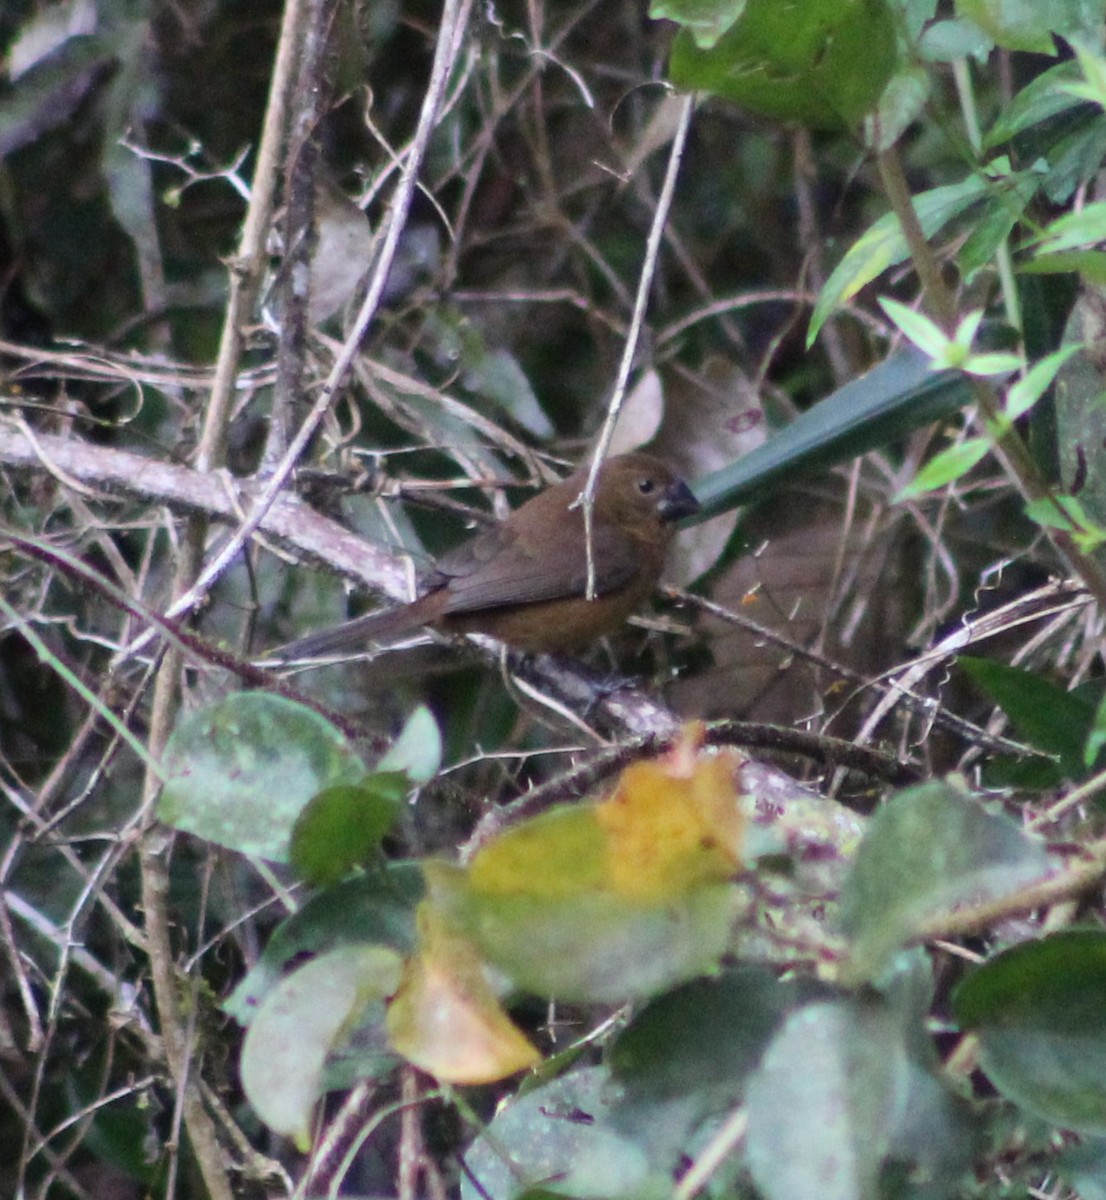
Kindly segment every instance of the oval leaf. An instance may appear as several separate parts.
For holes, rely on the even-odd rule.
[[[709,91],[768,117],[798,122],[817,128],[840,128],[855,125],[874,107],[897,62],[893,17],[884,0],[806,0],[803,4],[780,5],[777,0],[749,0],[739,19],[708,49],[701,48],[691,30],[681,31],[674,45],[669,66],[670,80],[681,89]]]
[[[430,897],[436,908],[472,940],[481,954],[521,988],[565,999],[603,1002],[648,995],[710,969],[727,948],[741,895],[731,881],[742,864],[743,816],[736,788],[742,760],[732,752],[701,752],[701,726],[690,725],[666,756],[633,764],[623,772],[613,793],[600,803],[559,806],[500,835],[478,850],[467,870],[432,861],[424,865]]]
[[[400,772],[378,772],[365,778],[360,785],[329,788],[315,796],[299,814],[291,835],[290,858],[292,866],[301,877],[312,885],[324,885],[337,882],[353,868],[369,863],[379,854],[381,842],[399,817],[409,785],[407,776]]]
[[[1055,756],[1069,778],[1081,778],[1085,773],[1083,758],[1084,747],[1094,720],[1095,706],[1084,697],[1064,689],[1044,676],[994,660],[962,655],[956,661],[973,682],[995,702],[1011,720],[1021,737],[1040,753]]]
[[[752,1176],[766,1200],[874,1200],[879,1170],[899,1114],[896,1102],[903,1100],[901,1078],[907,1066],[894,1027],[855,1003],[814,1003],[787,1019],[749,1083],[747,1153]]]
[[[608,1057],[614,1078],[632,1099],[655,1101],[691,1093],[713,1103],[739,1098],[747,1075],[758,1063],[766,1045],[801,992],[795,984],[781,983],[774,972],[759,966],[745,966],[711,978],[692,981],[650,1002],[618,1037]]]
[[[853,940],[845,975],[853,980],[871,979],[881,972],[899,947],[910,940],[927,921],[962,904],[1006,895],[1048,874],[1050,867],[1045,848],[1025,835],[1017,824],[1001,813],[986,811],[970,794],[951,784],[935,781],[904,790],[891,798],[873,818],[842,891],[842,925]]]
[[[441,764],[442,750],[441,734],[437,723],[427,707],[421,704],[411,714],[393,745],[378,763],[376,768],[378,772],[404,772],[412,784],[426,783],[436,775]]]
[[[745,8],[746,0],[653,0],[648,11],[653,20],[667,19],[684,26],[688,29],[701,49],[710,49],[718,39],[737,19]]]
[[[366,770],[338,730],[314,711],[285,698],[257,692],[237,693],[213,706],[182,719],[167,742],[164,760],[167,777],[158,806],[158,817],[170,825],[242,853],[281,862],[287,861],[292,828],[303,807],[319,792],[329,787],[359,782]]]
[[[475,1084],[494,1082],[539,1063],[541,1055],[507,1017],[484,973],[484,967],[471,944],[456,933],[432,906],[423,904],[419,912],[419,949],[404,967],[402,982],[388,1009],[386,1021],[389,1039],[396,1052],[445,1083]]]
[[[671,1180],[659,1180],[659,1189],[649,1187],[649,1161],[645,1149],[623,1135],[615,1122],[607,1073],[602,1067],[577,1070],[515,1099],[496,1114],[485,1135],[478,1138],[466,1154],[461,1190],[462,1200],[506,1200],[554,1189],[557,1195],[616,1199],[671,1195]]]
[[[472,889],[463,872],[444,863],[427,862],[424,867],[430,898],[474,943],[483,957],[507,976],[516,986],[539,995],[584,1002],[615,1002],[652,994],[712,969],[729,945],[731,930],[742,904],[740,889],[731,885],[703,886],[665,904],[642,905],[602,890],[557,897],[524,892],[490,895]]]
[[[1014,947],[995,956],[964,980],[953,995],[955,1019],[979,1036],[982,1067],[997,1089],[1026,1109],[1061,1127],[1098,1135],[1106,1134],[1106,1021],[1102,999],[1106,993],[1106,934],[1097,930],[1063,932]]]
[[[318,955],[342,945],[375,942],[408,954],[415,942],[415,911],[423,893],[422,873],[415,863],[396,863],[313,894],[274,930],[258,960],[223,1004],[223,1010],[244,1026],[251,1022],[267,996],[295,959],[307,953]]]
[[[321,955],[283,980],[267,999],[248,1030],[242,1052],[241,1073],[243,1087],[258,1116],[276,1132],[294,1138],[301,1151],[309,1147],[311,1113],[320,1094],[326,1059],[369,1002],[391,995],[399,984],[402,961],[395,951],[379,946],[346,947]]]
[[[1056,50],[1052,38],[1054,32],[1066,37],[1093,36],[1092,29],[1098,34],[1101,24],[1101,11],[1094,5],[1087,5],[1084,0],[1051,0],[1047,3],[1011,3],[1007,0],[957,0],[957,15],[972,20],[1001,46],[1007,49],[1029,51],[1055,56]]]

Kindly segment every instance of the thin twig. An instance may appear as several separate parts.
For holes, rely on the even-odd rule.
[[[677,128],[670,151],[666,173],[649,232],[632,315],[606,417],[597,440],[584,490],[579,501],[583,507],[587,568],[586,598],[595,599],[596,585],[592,522],[595,490],[598,473],[609,448],[634,364],[656,270],[660,247],[675,193],[676,183],[695,105],[695,96],[690,94],[684,98]]]
[[[747,1110],[742,1106],[733,1110],[719,1128],[682,1178],[673,1193],[673,1200],[689,1200],[703,1190],[724,1159],[738,1147],[744,1139],[748,1123]]]
[[[705,598],[673,588],[664,589],[668,596],[746,631],[856,685],[858,689],[879,691],[883,697],[874,713],[868,715],[856,742],[866,741],[890,711],[900,704],[970,743],[997,753],[1030,754],[1030,746],[993,734],[941,706],[940,702],[913,690],[919,678],[975,641],[998,635],[1019,624],[1044,618],[1055,611],[1064,611],[1081,602],[1089,602],[1087,595],[1064,586],[1049,585],[983,617],[978,623],[968,621],[948,639],[905,666],[897,667],[884,678],[867,676],[763,624]]]
[[[312,260],[317,248],[316,198],[320,159],[316,128],[329,107],[332,89],[325,66],[336,4],[334,0],[307,0],[308,15],[294,90],[286,167],[285,200],[280,297],[280,332],[277,353],[277,376],[266,443],[261,462],[261,475],[285,452],[289,433],[304,405],[304,381],[307,357]]]
[[[1002,920],[1083,896],[1093,889],[1101,886],[1106,875],[1106,842],[1098,841],[1082,848],[1084,854],[1090,859],[1042,881],[1010,894],[937,915],[919,924],[914,931],[915,941],[926,941],[972,935],[989,929]]]
[[[230,270],[230,289],[205,422],[195,462],[202,472],[221,466],[225,458],[226,435],[234,397],[244,327],[252,314],[262,269],[266,259],[266,241],[272,213],[281,149],[287,124],[287,110],[306,17],[306,0],[286,0],[250,197],[239,246]]]
[[[391,205],[380,252],[362,308],[312,408],[277,467],[256,498],[252,508],[228,542],[199,575],[194,584],[178,597],[166,612],[169,617],[179,616],[203,603],[212,584],[231,566],[286,486],[288,478],[330,406],[347,373],[378,308],[415,189],[417,175],[429,143],[472,0],[447,0],[439,31],[434,60],[416,132]],[[139,636],[128,648],[128,653],[137,653],[154,635],[150,633]]]

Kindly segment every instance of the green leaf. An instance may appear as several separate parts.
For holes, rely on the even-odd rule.
[[[1048,0],[1048,4],[1035,0],[957,0],[957,14],[975,22],[995,40],[996,44],[1006,49],[1055,55],[1056,49],[1051,36],[1056,33],[1068,38],[1079,35],[1100,37],[1101,8],[1084,0]]]
[[[954,340],[962,350],[966,352],[971,350],[985,313],[982,309],[976,309],[968,312],[957,324],[954,336]]]
[[[1087,737],[1083,755],[1083,764],[1088,771],[1093,770],[1106,743],[1106,696],[1105,694],[1095,710],[1092,725]]]
[[[745,502],[758,500],[792,478],[807,478],[811,472],[845,461],[896,440],[921,426],[947,417],[972,401],[967,387],[959,373],[931,371],[926,358],[912,349],[900,352],[819,402],[774,436],[730,466],[695,481],[694,489],[702,508],[692,524]]]
[[[646,1148],[627,1138],[615,1124],[609,1076],[603,1067],[579,1069],[515,1098],[498,1111],[484,1135],[478,1137],[466,1153],[461,1185],[462,1200],[513,1200],[542,1186],[555,1188],[556,1195],[627,1200],[654,1195],[661,1181],[654,1177],[650,1188],[651,1165]]]
[[[994,41],[974,22],[964,19],[935,20],[924,31],[918,42],[918,53],[925,62],[952,62],[973,57],[983,64],[994,47]]]
[[[343,946],[315,959],[284,979],[269,995],[248,1030],[242,1052],[241,1075],[243,1089],[259,1117],[277,1133],[294,1138],[299,1149],[306,1151],[310,1144],[310,1125],[314,1106],[321,1093],[325,1061],[369,1003],[389,996],[398,988],[403,960],[393,950],[378,946]]]
[[[405,954],[412,950],[415,940],[415,909],[423,894],[422,871],[416,863],[396,863],[311,895],[299,910],[285,919],[269,937],[261,956],[223,1004],[224,1010],[243,1026],[249,1025],[262,1003],[293,961],[305,954],[320,955],[345,944],[382,943]]]
[[[980,1065],[998,1090],[1024,1108],[1061,1127],[1092,1134],[1106,1134],[1106,1022],[1103,1018],[1103,997],[1106,993],[1106,934],[1098,930],[1062,932],[1016,946],[993,957],[967,977],[953,993],[953,1013],[961,1026],[976,1033],[980,1042]]]
[[[812,1004],[788,1017],[749,1083],[747,1098],[748,1121],[747,1154],[752,1177],[765,1200],[875,1200],[878,1176],[905,1095],[902,1085],[907,1067],[895,1024],[885,1019],[881,1006],[846,1002]]]
[[[668,19],[685,27],[701,50],[709,50],[741,15],[748,0],[651,0],[649,14],[652,19]]]
[[[807,341],[810,347],[829,314],[888,268],[904,261],[909,257],[909,249],[896,215],[892,211],[879,219],[853,245],[826,281],[812,315]],[[924,234],[928,238],[986,196],[993,185],[990,180],[979,176],[968,176],[961,182],[933,189],[914,198],[913,204]]]
[[[1030,275],[1079,273],[1087,282],[1101,287],[1106,286],[1106,253],[1094,250],[1060,252],[1058,253],[1039,253],[1029,261],[1020,262],[1017,268],[1020,273]]]
[[[741,904],[739,889],[729,884],[701,885],[665,903],[643,904],[600,887],[577,889],[569,878],[561,894],[545,891],[486,894],[475,889],[461,870],[432,860],[424,864],[430,901],[476,946],[482,956],[520,989],[568,1001],[613,1002],[652,995],[711,969],[729,946],[731,930]],[[555,885],[559,872],[550,867],[550,879]],[[581,842],[583,855],[593,853]]]
[[[880,992],[866,991],[856,996],[822,999],[788,1016],[749,1081],[746,1098],[748,1116],[747,1155],[751,1171],[765,1200],[796,1200],[840,1196],[855,1200],[896,1195],[938,1198],[962,1195],[958,1184],[971,1165],[975,1127],[970,1109],[939,1080],[940,1065],[924,1023],[933,1001],[932,967],[923,951],[900,953]],[[888,1187],[887,1169],[891,1168],[925,1184],[919,1192]]]
[[[978,272],[991,269],[996,253],[1005,242],[1027,206],[1039,190],[1040,180],[1038,176],[1027,174],[1014,179],[1011,187],[999,186],[975,218],[970,232],[958,252],[957,259],[965,283],[970,283]]]
[[[884,0],[805,0],[782,7],[777,0],[749,0],[739,18],[709,49],[703,49],[688,30],[681,31],[673,47],[668,69],[671,81],[682,89],[709,92],[766,116],[822,128],[854,127],[874,106],[896,67],[897,52],[893,16]]]
[[[1063,62],[1043,72],[1019,90],[1009,102],[1000,108],[994,124],[985,136],[984,147],[990,149],[1023,131],[1079,105],[1082,101],[1072,96],[1065,90],[1064,85],[1081,77],[1077,65],[1071,62]]]
[[[347,1091],[365,1080],[386,1080],[404,1061],[389,1043],[386,1025],[386,1016],[391,1002],[373,994],[361,1009],[342,1030],[339,1038],[332,1046],[324,1062],[318,1091],[322,1094],[333,1091]]]
[[[312,710],[285,698],[258,692],[237,693],[211,707],[182,718],[167,743],[164,760],[167,779],[158,805],[158,817],[172,826],[240,852],[279,862],[288,861],[290,834],[301,811],[312,797],[328,787],[355,784],[365,776],[365,769],[340,732]]]
[[[1043,677],[1027,670],[991,660],[961,655],[957,663],[965,672],[1008,716],[1021,737],[1039,752],[1056,757],[1069,778],[1080,778],[1084,775],[1083,752],[1094,717],[1094,707],[1089,702]]]
[[[355,786],[347,785],[326,789],[311,799],[298,816],[291,835],[290,861],[297,874],[311,885],[324,885],[337,882],[353,868],[371,863],[379,853],[381,843],[400,815],[409,786],[407,776],[401,772],[376,772]]]
[[[1042,179],[1042,190],[1054,204],[1064,204],[1070,201],[1075,190],[1094,177],[1106,152],[1106,122],[1102,121],[1100,113],[1094,116],[1076,111],[1067,119],[1074,128],[1047,150],[1047,172]]]
[[[906,65],[896,70],[884,89],[875,110],[866,116],[864,126],[864,141],[867,146],[877,151],[887,149],[894,145],[910,125],[922,115],[931,90],[930,74],[920,66]]]
[[[515,358],[504,349],[490,347],[480,329],[457,311],[444,306],[436,306],[427,320],[425,335],[434,341],[435,354],[449,369],[466,392],[493,405],[538,439],[547,439],[553,435],[553,426],[537,398],[528,378]]]
[[[1064,775],[1055,759],[1038,755],[1017,757],[999,755],[990,758],[984,763],[981,773],[981,783],[984,788],[995,790],[1038,792],[1051,791],[1064,785]]]
[[[1032,366],[1023,378],[1014,383],[1008,390],[1005,405],[1005,415],[1012,420],[1016,420],[1028,412],[1051,385],[1056,375],[1066,361],[1082,347],[1078,345],[1067,345],[1049,355]]]
[[[1056,253],[1078,248],[1094,246],[1106,241],[1106,200],[1089,203],[1080,210],[1062,215],[1049,223],[1034,240],[1039,246],[1041,252]]]
[[[426,705],[420,705],[412,713],[394,743],[378,763],[376,768],[377,772],[403,772],[413,785],[426,783],[436,775],[441,765],[442,751],[441,734],[437,724]]]
[[[950,340],[937,324],[924,314],[894,300],[889,298],[881,297],[879,301],[880,305],[894,323],[917,348],[933,360],[944,356]]]
[[[1025,506],[1026,515],[1043,527],[1059,529],[1071,534],[1080,548],[1087,553],[1091,553],[1106,541],[1106,530],[1091,520],[1082,502],[1072,495],[1059,494],[1028,502]]]
[[[989,812],[961,787],[935,780],[897,793],[875,814],[841,893],[841,921],[852,942],[850,956],[842,975],[853,981],[877,979],[895,953],[933,919],[961,904],[1005,896],[1049,874],[1050,866],[1044,847],[1026,836],[1017,824],[999,812]]]
[[[935,1200],[965,1196],[966,1177],[970,1178],[978,1141],[979,1121],[974,1107],[950,1091],[933,1072],[925,1070],[912,1060],[903,1075],[908,1097],[907,1103],[893,1134],[887,1160],[896,1167],[906,1164],[911,1178],[926,1181],[916,1193],[908,1191],[900,1194]],[[891,1193],[882,1191],[881,1198]]]
[[[1024,361],[1020,355],[1009,352],[993,352],[968,355],[960,365],[962,370],[973,376],[986,377],[1000,375],[1008,375],[1019,370],[1024,365]]]
[[[991,448],[991,443],[987,438],[977,437],[967,439],[935,455],[918,473],[913,481],[901,490],[895,502],[916,498],[962,478],[984,458]]]
[[[290,860],[298,875],[312,885],[334,884],[354,868],[375,860],[382,840],[391,829],[402,811],[404,798],[414,783],[430,780],[441,766],[441,735],[428,709],[421,705],[411,716],[400,735],[374,771],[358,783],[325,788],[310,799],[297,816],[290,835]]]
[[[1086,30],[1087,40],[1080,38],[1070,39],[1083,75],[1083,81],[1064,84],[1065,90],[1075,97],[1093,102],[1101,108],[1106,109],[1106,61],[1100,51],[1102,42],[1099,16],[1099,28],[1090,27]]]
[[[899,22],[900,35],[912,43],[919,37],[926,26],[934,20],[939,6],[939,0],[896,0],[896,16]]]
[[[663,1100],[688,1093],[703,1096],[719,1107],[740,1096],[747,1075],[755,1068],[772,1036],[805,988],[780,982],[774,973],[760,966],[746,966],[727,971],[716,977],[691,981],[650,1002],[617,1038],[607,1058],[615,1080],[633,1099]]]

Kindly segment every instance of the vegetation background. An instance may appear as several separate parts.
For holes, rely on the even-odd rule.
[[[0,789],[0,1194],[33,1197],[532,1194],[810,1197],[1106,1195],[1106,1040],[1101,827],[1106,420],[1101,405],[1106,74],[1101,3],[898,0],[640,4],[291,0],[156,4],[149,0],[7,0],[0,13]],[[538,1078],[449,1090],[385,1052],[380,1013],[362,1022],[367,1045],[342,1048],[353,1009],[312,1044],[319,1068],[276,1065],[274,1095],[304,1071],[313,1135],[297,1146],[258,1119],[266,1101],[241,1083],[243,977],[276,964],[267,988],[331,945],[352,882],[367,939],[409,950],[416,893],[381,865],[456,853],[482,818],[528,793],[544,804],[576,798],[692,718],[709,718],[708,741],[739,744],[764,767],[753,799],[776,805],[794,862],[799,829],[832,868],[804,897],[820,931],[774,916],[775,944],[740,943],[712,984],[683,984],[635,1008],[521,1001],[512,1011],[551,1063]],[[376,762],[419,704],[418,750],[396,759],[401,805],[365,766],[384,814],[360,860],[318,850],[331,874],[271,866],[257,816],[226,782],[256,747],[229,695],[268,683],[251,666],[266,649],[408,590],[421,565],[588,454],[599,440],[615,449],[650,443],[697,483],[714,519],[684,534],[656,607],[582,665],[506,660],[493,647],[428,645],[280,678],[342,722],[342,764]],[[165,771],[179,781],[229,729],[233,744],[174,812],[154,813]],[[280,755],[251,795],[299,813],[301,783]],[[267,755],[285,736],[309,757],[330,754],[307,718],[254,732]],[[322,895],[320,924],[288,934],[288,916]],[[514,1125],[496,1114],[499,1099],[518,1096]]]

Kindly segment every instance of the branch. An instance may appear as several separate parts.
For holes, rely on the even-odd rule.
[[[16,470],[49,473],[67,483],[77,483],[117,496],[165,506],[183,516],[201,515],[225,525],[238,525],[251,503],[251,486],[223,473],[205,473],[125,451],[93,445],[57,435],[35,434],[33,440],[9,422],[0,421],[0,464]],[[258,532],[296,553],[302,559],[331,569],[380,596],[405,601],[408,576],[403,558],[364,540],[314,511],[297,497],[282,492],[262,520]]]
[[[222,472],[207,474],[126,451],[90,445],[74,439],[44,434],[30,436],[10,422],[0,421],[0,464],[12,470],[51,474],[67,485],[77,484],[117,496],[163,505],[183,516],[199,515],[238,529],[252,505],[253,485]],[[364,539],[316,512],[299,498],[282,491],[265,512],[256,532],[291,552],[299,560],[332,571],[379,598],[401,602],[408,600],[409,571],[405,556]],[[557,704],[588,713],[597,729],[617,736],[670,734],[679,726],[679,718],[638,688],[624,687],[597,697],[592,673],[569,661],[545,658],[513,660],[520,677]],[[487,663],[498,665],[502,657],[498,643],[482,639],[471,642],[469,652],[479,654]],[[218,655],[217,666],[234,669],[225,652]],[[189,639],[188,649],[203,656],[202,643]],[[151,634],[165,638],[164,628],[150,626]]]

